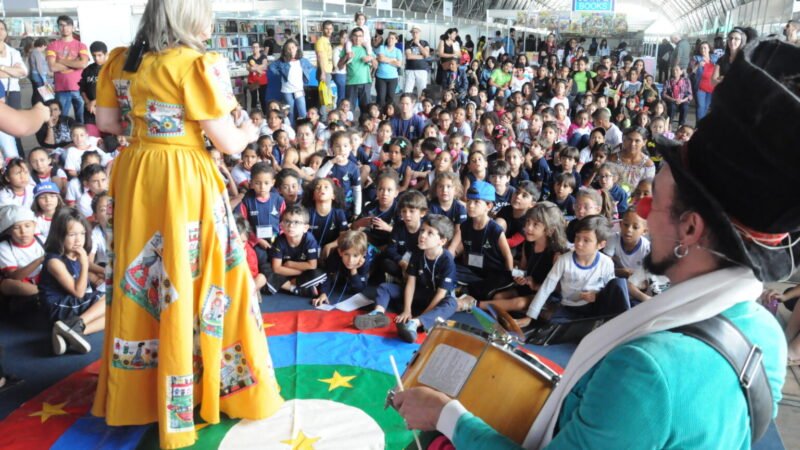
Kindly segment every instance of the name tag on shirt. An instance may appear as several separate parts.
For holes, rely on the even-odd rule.
[[[469,255],[468,253],[468,266],[479,268],[483,268],[483,255],[470,253]]]
[[[257,238],[262,239],[271,239],[273,236],[273,228],[270,226],[258,226],[256,229],[256,234]]]

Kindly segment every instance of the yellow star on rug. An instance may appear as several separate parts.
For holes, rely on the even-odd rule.
[[[291,446],[291,450],[314,450],[313,444],[321,439],[320,437],[315,437],[313,438],[305,435],[302,429],[295,438],[288,440],[282,441],[280,442]]]
[[[68,415],[68,412],[64,411],[64,406],[69,402],[65,402],[57,404],[50,404],[46,402],[42,402],[42,410],[29,414],[29,416],[41,416],[41,423],[46,422],[51,416],[64,415]]]
[[[323,379],[319,379],[318,381],[329,384],[329,392],[337,388],[342,387],[352,388],[352,386],[349,382],[357,376],[343,376],[336,371],[335,371],[331,378]]]

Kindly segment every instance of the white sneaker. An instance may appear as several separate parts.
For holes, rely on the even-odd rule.
[[[62,321],[57,321],[54,326],[56,333],[66,341],[70,349],[74,350],[79,353],[84,354],[91,352],[91,345],[85,338],[83,334],[77,329],[70,327]]]
[[[51,333],[51,339],[52,347],[54,355],[60,356],[64,354],[67,350],[67,346],[66,342],[62,336],[57,333],[55,325]]]

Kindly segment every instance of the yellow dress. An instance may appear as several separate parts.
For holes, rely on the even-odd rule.
[[[122,71],[128,50],[115,48],[102,70],[97,84],[97,106],[120,109],[130,144],[113,163],[110,192],[113,202],[113,277],[109,277],[103,362],[92,413],[104,417],[110,426],[158,423],[162,448],[180,448],[196,442],[194,407],[199,404],[199,414],[206,423],[218,423],[221,411],[230,417],[256,419],[271,416],[282,404],[265,337],[259,305],[259,295],[249,271],[220,174],[205,147],[199,121],[220,118],[231,112],[236,103],[225,63],[217,54],[204,54],[183,47],[145,56],[136,74]]]

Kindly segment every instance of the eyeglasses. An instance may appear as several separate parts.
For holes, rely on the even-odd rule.
[[[307,225],[307,222],[299,221],[297,221],[285,220],[280,222],[286,227],[300,226]]]

